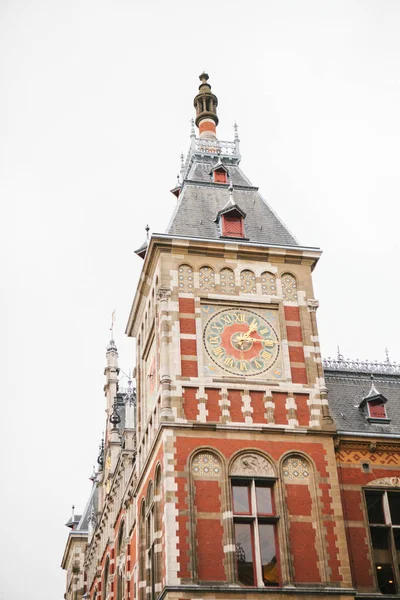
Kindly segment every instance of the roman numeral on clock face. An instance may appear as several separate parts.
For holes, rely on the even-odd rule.
[[[224,365],[229,366],[227,367],[233,368],[235,364],[235,361],[233,357],[229,356],[227,356],[224,361]]]
[[[216,357],[218,357],[223,356],[224,352],[224,350],[220,347],[216,347],[218,348],[213,348],[213,352]]]

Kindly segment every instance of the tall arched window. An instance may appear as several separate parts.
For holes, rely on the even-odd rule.
[[[152,481],[150,483],[148,489],[146,503],[146,547],[147,569],[147,587],[150,588],[150,599],[155,600],[155,574],[156,570],[155,551],[155,537],[154,498]]]
[[[274,494],[274,485],[276,478],[274,468],[266,458],[256,453],[240,454],[234,461],[230,469],[234,530],[236,549],[236,576],[239,583],[248,586],[279,586],[278,547],[276,525],[278,518],[276,512]]]
[[[124,576],[124,566],[122,563],[124,559],[125,543],[125,525],[124,521],[120,527],[117,544],[117,556],[119,560],[117,562],[117,600],[123,600]]]
[[[140,600],[145,600],[146,596],[146,510],[145,501],[143,499],[141,507],[139,523],[139,596]]]
[[[102,598],[105,600],[109,597],[109,557],[107,557],[106,561],[103,575],[102,588]]]

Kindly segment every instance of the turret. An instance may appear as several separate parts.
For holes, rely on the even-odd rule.
[[[199,76],[201,83],[199,87],[199,91],[194,100],[194,106],[196,110],[196,125],[199,129],[199,137],[207,139],[216,139],[216,127],[219,121],[217,114],[218,99],[211,91],[211,86],[208,82],[209,77],[207,73],[204,72]]]

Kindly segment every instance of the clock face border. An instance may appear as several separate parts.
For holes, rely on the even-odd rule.
[[[282,382],[284,378],[284,371],[282,363],[282,352],[280,336],[279,311],[277,307],[261,305],[244,306],[233,303],[208,303],[202,303],[202,316],[203,320],[202,331],[202,344],[206,359],[204,366],[206,374],[216,375],[221,371],[231,376],[240,378],[257,376]],[[235,369],[229,368],[213,357],[210,343],[207,338],[212,335],[211,329],[213,320],[217,320],[226,313],[246,314],[246,319],[243,323],[242,331],[247,330],[252,319],[256,319],[259,325],[264,324],[270,329],[269,333],[264,337],[265,342],[272,341],[275,345],[275,351],[271,362],[264,363],[264,367],[254,371],[254,365],[249,362],[257,363],[263,360],[258,356],[263,351],[270,353],[271,346],[267,347],[263,344],[258,354],[252,352],[252,356],[239,358],[235,357]],[[235,345],[234,332],[231,337],[232,353],[240,349],[246,351],[242,344],[239,348]],[[247,363],[253,367],[251,371],[238,369],[241,362]],[[229,328],[229,324],[225,324],[224,330],[219,333],[223,334]],[[248,350],[256,347],[253,342]],[[226,351],[222,345],[226,357],[230,357]],[[263,338],[258,332],[257,339]],[[272,372],[274,365],[276,369]]]

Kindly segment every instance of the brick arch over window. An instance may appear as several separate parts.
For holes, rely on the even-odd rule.
[[[270,272],[266,271],[261,274],[261,284],[262,294],[265,295],[276,295],[276,279],[274,274]]]
[[[291,568],[291,578],[294,583],[321,583],[326,584],[328,580],[327,569],[327,547],[329,543],[326,538],[332,539],[333,525],[331,521],[323,523],[320,508],[320,503],[316,486],[314,465],[310,459],[301,453],[294,452],[285,456],[281,464],[281,474],[284,485],[287,529],[287,546],[290,550]],[[337,551],[333,542],[331,560],[335,560]],[[326,536],[321,535],[323,525],[326,530]],[[338,581],[331,577],[331,581]]]
[[[178,268],[178,283],[179,291],[185,293],[192,293],[194,288],[194,274],[193,267],[188,264],[181,264]]]
[[[241,271],[240,276],[240,289],[242,293],[256,294],[256,279],[255,275],[253,271],[248,269],[246,269]]]
[[[298,290],[297,281],[294,275],[290,273],[283,273],[281,276],[282,290],[283,298],[285,301],[289,301],[298,302]]]
[[[200,290],[205,291],[214,291],[215,287],[215,274],[213,268],[209,266],[202,266],[199,270],[199,284]]]
[[[189,462],[190,476],[190,496],[194,518],[192,525],[192,546],[197,551],[191,555],[193,577],[194,581],[203,582],[224,582],[228,580],[226,569],[226,559],[224,549],[227,543],[226,520],[221,521],[221,516],[226,510],[226,502],[224,468],[223,460],[219,453],[211,449],[206,448],[195,452],[190,458]]]
[[[223,268],[220,272],[220,290],[222,293],[233,294],[235,293],[235,287],[236,289],[235,280],[235,275],[233,270],[229,268]]]

